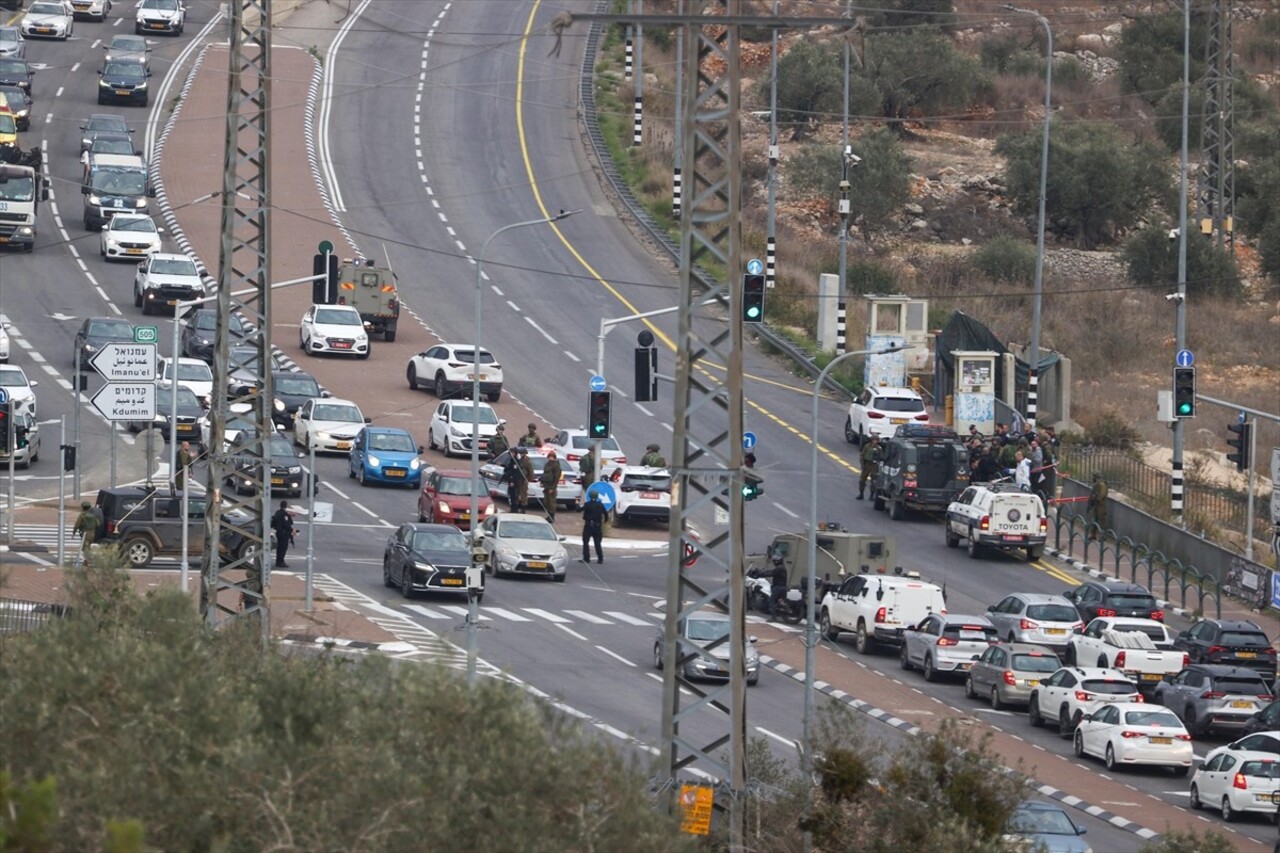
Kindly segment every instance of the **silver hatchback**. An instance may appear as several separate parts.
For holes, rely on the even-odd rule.
[[[1001,710],[1008,704],[1027,705],[1032,689],[1062,666],[1059,659],[1054,652],[1042,646],[1022,643],[999,643],[991,646],[973,663],[965,683],[965,694],[970,698],[988,698],[993,709]]]
[[[998,636],[1008,642],[1029,643],[1048,647],[1060,654],[1065,650],[1074,629],[1084,625],[1074,605],[1062,595],[1034,593],[1015,593],[1007,596],[998,603],[987,608],[986,616],[997,629]]]
[[[991,644],[997,641],[996,629],[982,616],[950,614],[932,614],[913,627],[909,627],[904,631],[900,662],[903,669],[909,670],[919,664],[927,681],[935,681],[943,673],[966,673]]]

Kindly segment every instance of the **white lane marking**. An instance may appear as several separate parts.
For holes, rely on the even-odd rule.
[[[498,607],[484,607],[484,612],[489,613],[514,622],[531,622],[532,620],[520,614]]]
[[[557,624],[556,627],[569,634],[579,640],[585,642],[589,642],[587,638],[563,624]]]
[[[618,611],[603,611],[604,614],[618,620],[632,625],[645,626],[651,625],[651,623],[645,620],[637,618],[626,613]]]
[[[773,506],[786,515],[792,518],[798,519],[799,516],[780,503],[774,502]]]
[[[598,617],[593,614],[579,610],[572,610],[566,609],[565,612],[569,614],[577,617],[589,623],[603,625],[610,625],[614,624],[608,620]]]
[[[796,747],[796,742],[770,730],[760,726],[755,726],[755,729],[762,734],[779,742],[788,747]]]
[[[468,608],[458,605],[436,605],[442,610],[455,614],[464,618],[468,616]],[[482,614],[479,617],[479,621],[492,621],[490,617]]]
[[[601,645],[595,645],[596,648],[603,653],[613,658],[630,667],[636,667],[635,663]]]
[[[358,509],[373,518],[380,519],[378,514],[357,502],[350,502],[351,506]]]
[[[422,605],[410,604],[404,607],[413,612],[430,619],[448,619],[449,617],[443,614],[438,613]]]
[[[572,621],[544,610],[536,608],[527,608],[520,608],[527,612],[551,622],[561,624],[567,624]]]

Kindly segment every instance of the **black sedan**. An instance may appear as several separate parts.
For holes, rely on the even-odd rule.
[[[298,371],[273,371],[272,376],[274,400],[272,414],[273,422],[285,428],[292,428],[294,414],[303,403],[310,399],[332,396],[330,392],[322,390],[314,377],[306,372]]]
[[[178,441],[189,441],[198,445],[203,442],[205,411],[201,402],[190,388],[179,384],[175,391],[171,382],[157,381],[156,386],[156,415],[151,421],[130,421],[125,424],[130,432],[141,432],[149,428],[159,430],[167,441],[171,440],[170,423],[176,407],[176,432]]]
[[[76,333],[74,344],[81,368],[88,368],[90,360],[105,344],[112,342],[134,343],[134,327],[132,323],[118,318],[100,317],[86,319]]]
[[[212,361],[217,321],[217,310],[202,308],[188,314],[181,331],[180,345],[183,356]],[[241,321],[239,315],[233,314],[230,317],[230,333],[233,338],[242,338],[248,333]]]
[[[97,103],[102,104],[119,102],[146,107],[149,99],[149,90],[148,79],[152,73],[140,63],[129,61],[107,62],[99,72],[101,78],[98,87]]]
[[[9,58],[0,58],[0,85],[11,85],[19,87],[30,95],[32,91],[32,83],[34,72],[28,62],[24,59],[8,57]]]
[[[451,525],[415,523],[404,523],[394,532],[386,544],[383,561],[383,579],[386,586],[399,589],[405,598],[410,598],[417,592],[436,592],[467,593],[467,570],[471,564],[471,550],[467,539],[460,529]],[[484,579],[481,571],[479,579],[481,588],[477,598],[482,600]]]
[[[285,494],[291,496],[302,496],[307,475],[302,466],[301,454],[296,451],[288,438],[281,434],[275,433],[267,438],[270,455],[270,481],[272,494]],[[231,460],[234,469],[227,479],[227,484],[239,494],[250,493],[254,490],[259,463],[257,459],[242,453]],[[246,439],[242,432],[232,441],[235,445]]]

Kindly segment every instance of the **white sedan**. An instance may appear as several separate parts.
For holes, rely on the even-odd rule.
[[[929,424],[930,417],[922,397],[914,389],[903,387],[867,387],[849,406],[845,427],[845,439],[851,443],[860,443],[874,434],[884,439],[893,436],[898,426],[907,423]]]
[[[1271,795],[1280,790],[1280,758],[1275,753],[1227,748],[1209,754],[1201,767],[1197,769],[1190,786],[1189,804],[1192,809],[1217,808],[1225,821],[1231,821],[1244,813],[1257,813],[1273,816],[1277,810]]]
[[[0,322],[0,363],[8,363],[10,356],[11,340],[8,332],[9,322]]]
[[[1152,765],[1169,767],[1176,775],[1185,776],[1191,769],[1194,757],[1191,737],[1177,716],[1165,708],[1140,702],[1118,702],[1104,705],[1084,715],[1074,734],[1074,752],[1079,757],[1090,755],[1102,758],[1108,770],[1113,772],[1121,766]]]
[[[432,449],[441,449],[446,456],[456,455],[469,455],[471,451],[473,431],[473,416],[478,421],[479,450],[482,458],[487,456],[488,441],[496,434],[498,426],[504,423],[489,404],[480,402],[478,411],[474,415],[471,401],[442,401],[437,407],[429,423],[428,446]]]
[[[177,381],[180,386],[189,388],[206,407],[211,407],[214,378],[209,364],[199,359],[179,357],[176,364]],[[159,379],[172,381],[174,372],[174,359],[161,357],[159,367]]]
[[[19,409],[25,407],[28,412],[34,416],[36,412],[36,400],[34,388],[39,382],[29,380],[21,367],[12,365],[0,366],[0,385],[7,393],[9,401]]]
[[[299,345],[310,356],[326,353],[354,355],[362,359],[368,358],[371,348],[366,326],[358,311],[350,306],[332,305],[312,305],[302,317],[299,328]]]
[[[537,517],[523,514],[502,513],[486,518],[473,537],[473,542],[481,546],[485,554],[485,569],[497,577],[503,577],[510,574],[525,574],[549,577],[558,582],[565,582],[568,556],[561,539],[552,525]]]
[[[313,447],[318,452],[334,452],[348,454],[356,436],[371,419],[364,417],[356,403],[338,398],[318,398],[307,400],[294,414],[294,439],[297,444],[309,449]]]
[[[157,226],[150,215],[136,213],[117,213],[103,226],[100,241],[100,255],[108,260],[119,259],[135,259],[149,257],[161,251],[163,230]]]
[[[30,6],[21,22],[21,29],[24,37],[41,37],[67,40],[73,33],[73,14],[69,6],[58,0],[39,0]]]
[[[456,395],[470,397],[475,379],[476,348],[470,344],[440,344],[410,357],[406,370],[406,378],[411,389],[416,390],[422,386],[430,387],[439,398]],[[481,348],[479,352],[479,375],[480,393],[491,402],[497,402],[501,395],[503,379],[502,367],[488,350]]]

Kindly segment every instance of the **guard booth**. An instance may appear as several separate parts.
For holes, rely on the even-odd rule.
[[[990,351],[957,351],[952,352],[956,364],[954,393],[952,399],[951,426],[961,436],[967,435],[970,425],[975,426],[984,436],[995,432],[996,361],[1000,354]]]
[[[929,374],[932,369],[932,359],[929,348],[928,319],[928,300],[911,298],[904,296],[868,294],[866,350],[877,350],[895,346],[904,347],[901,351],[883,355],[868,355],[865,360],[864,384],[868,386],[882,386],[901,387],[909,385],[909,375]]]

